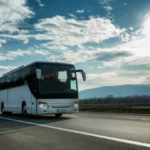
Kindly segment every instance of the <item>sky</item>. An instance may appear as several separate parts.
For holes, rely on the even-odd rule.
[[[1,0],[0,3],[0,75],[1,75],[17,67],[29,64],[35,61],[61,62],[74,64],[77,69],[83,69],[86,73],[87,79],[84,83],[80,74],[78,73],[79,90],[81,90],[105,86],[112,86],[128,84],[150,84],[150,0],[81,0],[35,0]]]

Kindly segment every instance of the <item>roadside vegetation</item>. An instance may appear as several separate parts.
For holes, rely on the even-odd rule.
[[[136,95],[132,96],[121,97],[115,97],[112,95],[108,95],[107,97],[103,97],[97,98],[97,97],[86,99],[80,99],[79,102],[79,109],[80,111],[95,112],[100,112],[117,113],[131,113],[146,114],[150,114],[150,96],[145,95],[141,96]]]

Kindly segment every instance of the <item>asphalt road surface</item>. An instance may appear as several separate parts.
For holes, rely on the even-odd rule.
[[[57,119],[54,115],[40,116],[28,116],[27,118],[23,118],[20,114],[13,113],[12,115],[2,115],[0,112],[0,150],[143,150],[150,149],[150,115],[126,114],[92,113],[80,113],[76,114],[67,114]]]

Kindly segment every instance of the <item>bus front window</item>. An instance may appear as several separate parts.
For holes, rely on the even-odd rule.
[[[38,89],[39,97],[42,98],[78,98],[77,85],[75,70],[74,66],[69,65],[51,64],[41,64],[40,67],[41,65],[40,69],[42,70],[42,74],[41,78],[38,82]]]

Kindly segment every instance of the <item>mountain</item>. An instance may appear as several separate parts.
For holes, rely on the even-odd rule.
[[[108,95],[114,95],[115,97],[122,96],[130,96],[139,95],[137,96],[146,95],[150,95],[150,84],[140,84],[136,85],[126,85],[112,86],[108,86],[96,88],[84,90],[83,91],[79,91],[79,98],[81,99],[95,97],[106,97]]]

